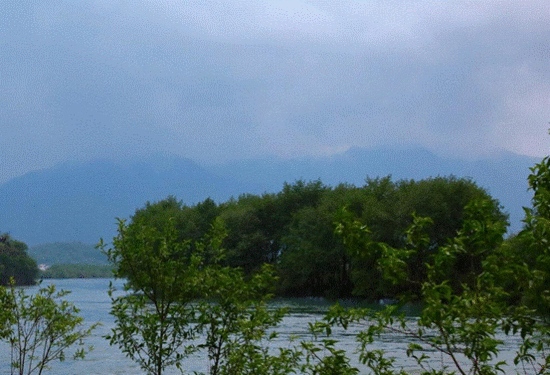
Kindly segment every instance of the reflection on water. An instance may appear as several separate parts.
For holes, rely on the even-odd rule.
[[[94,350],[88,354],[84,360],[74,361],[70,359],[62,363],[54,362],[50,374],[65,375],[81,374],[85,375],[102,374],[142,374],[138,366],[124,356],[118,348],[110,346],[102,336],[108,334],[115,321],[109,314],[110,302],[107,292],[110,280],[106,279],[70,279],[66,280],[45,280],[44,285],[54,283],[58,290],[62,289],[72,291],[64,298],[76,305],[88,326],[96,322],[102,323],[85,342],[94,346]],[[289,307],[289,313],[277,329],[280,334],[273,344],[277,347],[289,347],[295,345],[290,342],[292,338],[308,338],[308,323],[321,318],[331,304],[323,299],[310,298],[301,299],[278,299],[273,302],[275,307]],[[383,336],[372,348],[381,349],[396,356],[398,364],[408,370],[412,370],[414,362],[404,356],[410,339],[403,334],[393,333]],[[350,326],[347,331],[340,329],[333,330],[334,338],[340,341],[338,348],[345,349],[352,359],[352,363],[360,368],[356,354],[357,344],[354,336],[361,330],[366,329],[365,325]],[[198,355],[187,359],[184,367],[186,373],[207,371],[207,362],[204,356]],[[9,345],[0,342],[0,374],[9,374]],[[499,358],[511,364],[517,342],[508,338],[502,337],[507,343]],[[437,366],[449,364],[446,358],[438,357],[433,359]],[[174,368],[165,371],[165,375],[180,374],[178,370]],[[349,307],[357,307],[353,301],[343,301],[343,305]],[[122,282],[118,280],[113,282],[118,289],[122,289]],[[37,286],[28,288],[29,293],[38,290]],[[362,373],[369,374],[363,366]]]

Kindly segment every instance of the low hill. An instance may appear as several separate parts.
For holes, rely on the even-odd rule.
[[[101,265],[107,265],[108,263],[106,255],[100,252],[100,250],[95,248],[95,245],[87,244],[80,242],[56,242],[31,246],[27,252],[39,264],[53,265],[60,264],[78,264]]]

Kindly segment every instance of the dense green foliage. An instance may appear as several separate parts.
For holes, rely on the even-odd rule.
[[[370,321],[370,328],[358,335],[361,346],[361,360],[376,372],[383,370],[385,374],[398,374],[390,359],[384,357],[386,353],[377,349],[368,349],[382,333],[389,331],[398,332],[407,336],[412,340],[406,355],[415,358],[423,374],[444,374],[454,371],[463,374],[496,374],[504,364],[494,364],[501,342],[496,337],[499,330],[505,329],[507,324],[516,326],[524,323],[524,317],[514,313],[504,301],[507,292],[494,279],[504,271],[495,266],[495,261],[499,259],[506,223],[494,215],[492,204],[487,200],[473,200],[465,208],[462,228],[443,245],[437,248],[430,260],[423,265],[427,278],[420,283],[419,295],[413,298],[422,300],[422,310],[417,322],[395,314],[400,305],[391,306],[379,313],[356,310],[336,313],[346,321]],[[365,234],[367,228],[348,223],[342,226],[341,231],[352,251],[367,253],[381,249],[383,254],[377,262],[382,278],[387,284],[396,286],[417,282],[407,266],[407,259],[430,243],[427,232],[433,221],[417,217],[406,233],[406,247],[398,249],[383,243],[372,243]],[[438,356],[444,356],[444,367],[434,365],[430,351],[435,351]],[[395,294],[401,304],[409,303],[413,296],[407,293]]]
[[[30,285],[34,284],[39,271],[36,263],[27,253],[28,246],[25,243],[12,239],[8,234],[0,235],[0,284],[5,286],[10,284],[10,279],[13,279],[16,285]]]
[[[267,308],[268,291],[273,288],[275,279],[271,268],[267,266],[249,280],[239,269],[220,265],[225,255],[221,245],[226,233],[219,220],[215,220],[206,234],[199,241],[181,240],[171,210],[165,212],[158,207],[174,208],[174,201],[170,199],[157,205],[149,205],[138,213],[128,225],[121,221],[112,245],[106,252],[115,269],[115,276],[127,278],[125,289],[131,293],[118,297],[112,297],[111,313],[115,318],[116,326],[107,337],[111,345],[116,345],[148,374],[161,375],[168,366],[180,367],[182,360],[189,354],[203,349],[207,349],[211,375],[257,373],[258,366],[274,369],[286,366],[284,360],[270,354],[260,344],[265,337],[267,329],[277,324],[282,316],[282,311],[272,311]],[[204,343],[196,342],[199,333],[204,333]],[[102,242],[99,247],[107,249]]]
[[[190,324],[193,318],[193,310],[190,304],[200,290],[202,285],[196,275],[202,267],[202,258],[190,251],[190,241],[180,241],[179,234],[175,227],[173,218],[150,208],[150,215],[140,214],[127,226],[124,221],[120,221],[117,236],[113,240],[113,244],[106,252],[115,269],[115,276],[126,278],[125,290],[132,292],[115,298],[111,287],[110,293],[112,300],[111,314],[115,317],[116,326],[107,337],[111,345],[116,345],[130,358],[149,374],[160,375],[166,367],[174,365],[178,366],[191,349],[186,349],[186,342],[194,336],[195,329]],[[101,242],[99,247],[105,250],[105,245]]]
[[[336,349],[331,339],[318,342],[301,341],[294,346],[273,351],[270,344],[278,335],[272,330],[281,320],[286,310],[269,308],[267,304],[277,280],[272,265],[265,264],[251,275],[245,274],[242,269],[224,265],[227,252],[221,245],[227,234],[220,219],[215,219],[206,234],[200,240],[180,239],[174,218],[170,209],[166,215],[159,207],[174,207],[174,200],[147,205],[130,223],[120,222],[117,236],[106,253],[115,267],[115,276],[126,278],[125,295],[115,297],[111,288],[112,304],[111,313],[115,318],[115,327],[106,338],[140,366],[147,374],[161,375],[168,366],[180,367],[184,359],[191,353],[204,350],[209,361],[208,375],[253,374],[289,374],[298,372],[304,374],[355,374],[342,350]],[[315,324],[310,329],[315,334],[321,333]],[[101,242],[99,247],[107,249]]]
[[[417,181],[405,180],[394,182],[390,177],[370,179],[361,187],[344,184],[333,187],[326,186],[320,181],[286,183],[277,194],[244,195],[220,204],[209,199],[192,206],[186,206],[172,197],[156,203],[148,203],[134,214],[131,221],[138,221],[145,217],[149,225],[161,225],[167,217],[172,217],[179,242],[188,241],[188,253],[194,249],[194,243],[203,237],[218,217],[228,231],[222,245],[227,251],[222,264],[241,268],[248,276],[260,269],[264,263],[273,264],[279,279],[276,294],[286,296],[318,296],[332,298],[358,297],[373,300],[390,297],[399,291],[383,282],[376,264],[381,253],[372,253],[368,257],[346,251],[341,237],[334,232],[335,224],[351,214],[370,229],[370,239],[397,248],[404,246],[403,232],[412,222],[413,213],[418,216],[431,218],[434,224],[429,229],[430,244],[407,260],[409,268],[417,273],[412,278],[416,281],[408,285],[410,292],[418,294],[420,282],[427,277],[422,265],[445,240],[456,232],[462,224],[464,206],[473,198],[490,198],[486,192],[471,181],[450,176]],[[105,275],[106,269],[100,270],[82,266],[57,266],[61,263],[103,264],[106,259],[105,255],[90,246],[79,243],[57,243],[33,247],[30,251],[40,263],[56,266],[43,273],[41,277],[96,277]],[[491,200],[494,214],[504,220],[505,216],[500,210],[498,202]],[[342,207],[347,207],[347,213],[342,211]]]
[[[335,233],[335,224],[351,214],[369,228],[371,241],[385,243],[395,248],[405,245],[403,233],[412,222],[414,215],[431,218],[434,224],[428,228],[429,243],[408,260],[408,266],[417,273],[413,275],[415,282],[408,286],[411,293],[418,293],[420,283],[427,276],[422,266],[445,241],[456,233],[463,223],[465,205],[472,199],[486,199],[490,202],[492,215],[505,221],[506,215],[500,211],[499,204],[472,181],[453,177],[439,177],[420,181],[406,180],[394,182],[388,177],[375,179],[368,179],[363,187],[342,184],[333,188],[316,181],[285,184],[280,192],[275,194],[245,195],[218,205],[210,199],[189,207],[171,197],[156,203],[149,203],[132,217],[133,222],[146,217],[151,226],[162,223],[167,216],[173,219],[179,241],[190,241],[190,252],[194,247],[193,242],[204,236],[215,219],[219,217],[228,232],[222,243],[227,252],[222,264],[241,268],[247,275],[251,275],[266,263],[274,265],[280,281],[276,294],[287,296],[317,296],[335,298],[359,297],[374,300],[390,297],[397,292],[382,281],[377,265],[380,252],[366,256],[347,252],[341,237]],[[342,211],[342,207],[347,207],[347,213]]]
[[[13,283],[10,288],[0,287],[0,339],[8,342],[11,348],[11,375],[29,375],[34,373],[41,374],[49,368],[49,363],[57,360],[64,361],[67,355],[66,351],[75,344],[79,348],[73,353],[73,358],[82,360],[89,349],[85,348],[82,340],[91,334],[96,325],[83,329],[83,318],[78,316],[79,310],[73,305],[62,299],[69,292],[61,291],[56,292],[54,284],[41,288],[33,295],[26,294],[24,289],[20,288],[16,290]]]

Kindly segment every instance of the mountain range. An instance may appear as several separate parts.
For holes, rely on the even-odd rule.
[[[127,218],[148,201],[154,202],[172,195],[190,206],[209,197],[220,203],[244,193],[257,194],[280,191],[284,183],[302,179],[307,181],[319,179],[331,187],[343,182],[362,186],[366,178],[392,175],[393,180],[414,179],[451,175],[470,178],[500,201],[511,220],[510,232],[520,230],[524,206],[531,205],[527,182],[528,171],[539,159],[506,152],[476,161],[443,158],[421,148],[402,149],[386,147],[374,149],[353,148],[343,153],[327,157],[288,159],[271,158],[233,161],[215,165],[199,165],[191,160],[171,155],[157,155],[145,158],[119,161],[107,160],[62,163],[51,168],[29,173],[0,185],[0,232],[9,232],[12,237],[32,245],[57,242],[80,242],[88,244],[97,243],[101,237],[108,241],[116,232],[116,217]]]

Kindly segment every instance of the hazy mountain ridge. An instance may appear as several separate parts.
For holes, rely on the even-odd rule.
[[[32,245],[44,243],[80,241],[86,243],[97,243],[101,236],[109,241],[116,232],[116,217],[127,218],[148,201],[158,201],[172,194],[189,205],[211,197],[217,201],[222,201],[249,189],[249,185],[244,185],[231,179],[214,175],[188,159],[171,157],[154,157],[151,161],[138,159],[119,162],[105,160],[77,163],[64,163],[49,169],[33,172],[0,185],[0,230],[11,233],[13,237]]]
[[[117,162],[106,160],[64,163],[49,169],[29,173],[0,185],[0,232],[10,232],[13,237],[33,245],[44,243],[80,241],[89,244],[97,243],[100,237],[110,240],[116,231],[116,217],[127,218],[148,201],[157,201],[172,194],[189,206],[210,197],[219,203],[244,193],[278,192],[285,181],[292,182],[298,179],[313,180],[320,179],[323,183],[333,186],[343,182],[362,186],[367,176],[372,177],[392,175],[393,179],[418,179],[452,174],[459,177],[470,177],[500,201],[511,215],[512,231],[518,231],[523,214],[522,206],[530,206],[530,194],[527,190],[528,170],[540,159],[505,153],[484,160],[468,161],[442,158],[422,148],[400,149],[389,148],[368,149],[353,148],[344,153],[328,157],[285,160],[275,158],[256,160],[246,160],[205,167],[184,158],[163,155]]]

